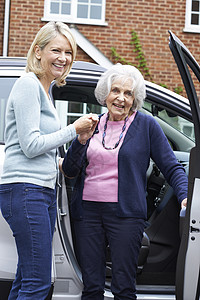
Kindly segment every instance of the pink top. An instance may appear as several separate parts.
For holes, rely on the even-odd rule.
[[[118,202],[118,153],[123,141],[125,135],[130,125],[134,119],[136,112],[134,112],[129,118],[126,124],[126,128],[123,134],[123,136],[118,147],[112,150],[107,150],[103,147],[102,142],[102,137],[106,120],[107,114],[105,114],[101,117],[98,128],[99,132],[100,133],[96,134],[91,138],[89,146],[87,150],[87,157],[89,164],[86,169],[86,175],[84,184],[83,195],[83,200],[105,202]],[[118,140],[124,124],[124,120],[122,121],[108,121],[106,133],[105,142],[106,147],[113,147]]]

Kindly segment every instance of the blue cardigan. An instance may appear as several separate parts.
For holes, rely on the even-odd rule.
[[[150,162],[150,158],[152,158],[168,182],[173,188],[179,202],[187,197],[187,192],[188,180],[183,167],[177,160],[165,135],[159,125],[152,116],[146,115],[138,111],[134,120],[129,127],[118,153],[118,208],[117,215],[120,217],[132,217],[146,219],[147,214],[146,193],[146,173]],[[72,216],[79,219],[82,218],[82,194],[84,185],[85,173],[88,162],[87,160],[86,153],[89,142],[85,145],[80,144],[76,137],[65,156],[62,167],[67,177],[77,177],[76,183],[72,195],[71,206]],[[98,129],[97,127],[94,134],[98,134]]]

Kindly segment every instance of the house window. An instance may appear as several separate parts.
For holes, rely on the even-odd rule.
[[[106,25],[105,20],[105,4],[106,0],[45,0],[44,5],[44,15],[43,20],[48,21],[52,20],[57,21],[57,20],[69,23],[91,24],[92,25]]]
[[[200,0],[187,0],[186,3],[186,9],[185,26],[184,31],[189,32],[195,32],[200,33]]]

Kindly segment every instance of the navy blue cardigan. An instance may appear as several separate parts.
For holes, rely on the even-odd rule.
[[[169,143],[159,124],[155,121],[153,117],[137,111],[135,118],[129,127],[118,153],[118,208],[117,215],[120,217],[133,217],[146,219],[147,212],[146,195],[146,173],[150,162],[150,158],[152,158],[168,182],[173,188],[179,202],[187,197],[187,192],[188,180],[184,169],[180,163],[178,163]],[[62,167],[67,177],[77,177],[76,183],[73,191],[71,205],[72,216],[75,218],[82,218],[82,194],[84,185],[85,171],[88,163],[86,153],[89,142],[85,145],[80,144],[76,137],[65,156]],[[95,134],[98,134],[98,128],[96,128]],[[103,194],[103,185],[102,192]]]

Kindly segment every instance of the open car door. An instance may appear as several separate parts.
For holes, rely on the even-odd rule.
[[[195,147],[191,149],[190,157],[189,178],[188,195],[188,199],[186,213],[177,264],[176,277],[176,299],[179,300],[199,300],[199,281],[200,259],[200,109],[199,102],[195,88],[195,84],[198,83],[198,90],[200,90],[199,80],[200,82],[200,68],[198,64],[187,48],[185,46],[172,32],[169,32],[170,38],[169,46],[173,55],[183,81],[190,104],[194,126],[195,136]]]

